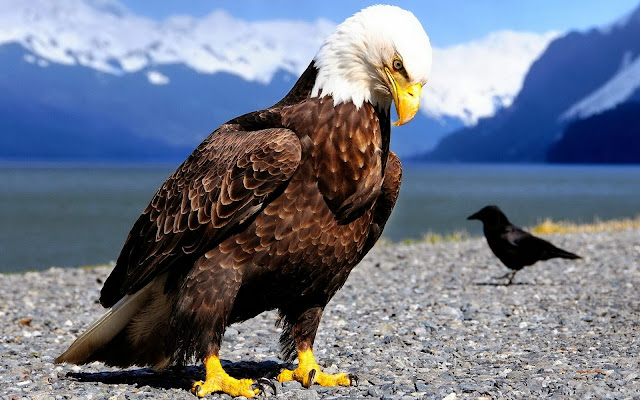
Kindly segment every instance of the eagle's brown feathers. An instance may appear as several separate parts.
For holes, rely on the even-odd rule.
[[[156,292],[139,312],[146,318],[134,319],[120,334],[86,361],[100,360],[112,365],[145,364],[163,366],[169,362],[183,362],[215,351],[226,326],[254,316],[265,310],[279,309],[285,327],[282,338],[283,354],[288,358],[294,354],[290,329],[302,319],[313,321],[311,329],[314,336],[321,311],[332,296],[344,283],[349,273],[378,239],[395,202],[400,184],[401,166],[396,156],[388,150],[390,131],[388,114],[367,104],[358,109],[351,102],[334,105],[331,97],[309,98],[316,71],[312,63],[289,94],[272,108],[248,114],[230,121],[212,133],[168,179],[157,192],[130,232],[113,271],[102,288],[100,302],[110,308],[125,296],[135,293],[156,279],[166,279],[163,298]],[[145,352],[125,345],[142,332],[153,332],[154,340],[135,342],[161,353],[153,357],[140,356]],[[145,328],[154,315],[147,310],[162,309],[161,320],[154,329]]]
[[[225,124],[209,136],[167,180],[157,192],[132,229],[117,261],[116,267],[102,289],[100,302],[106,307],[110,307],[124,295],[134,293],[154,278],[176,263],[185,264],[185,259],[196,259],[221,242],[235,230],[239,230],[251,220],[260,209],[281,191],[298,166],[301,155],[301,147],[294,133],[285,128],[267,128],[255,131],[239,130],[232,125]]]
[[[314,59],[288,94],[272,107],[235,118],[213,131],[163,184],[130,231],[116,265],[101,291],[100,303],[111,310],[84,333],[55,361],[81,364],[97,360],[115,366],[144,365],[162,368],[173,363],[185,363],[196,357],[206,363],[206,381],[194,383],[193,390],[199,397],[217,391],[253,398],[252,381],[231,379],[221,367],[218,351],[226,327],[267,310],[278,310],[282,329],[280,342],[283,357],[289,361],[297,351],[300,362],[295,371],[282,370],[279,380],[298,380],[304,384],[343,385],[353,382],[347,374],[325,374],[313,357],[312,347],[324,307],[379,238],[396,201],[401,183],[401,163],[390,150],[390,105],[395,103],[399,125],[410,121],[418,111],[421,90],[430,73],[431,55],[429,40],[414,14],[393,6],[372,6],[346,20],[329,36]]]

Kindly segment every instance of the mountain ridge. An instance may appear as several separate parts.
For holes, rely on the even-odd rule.
[[[49,118],[63,118],[52,114],[56,110],[64,115],[76,114],[79,122],[85,112],[103,119],[103,123],[128,131],[132,136],[152,139],[163,145],[196,145],[214,128],[228,119],[266,105],[254,101],[251,92],[269,90],[269,105],[280,99],[311,60],[322,42],[335,25],[332,21],[320,20],[310,23],[295,21],[268,21],[248,22],[219,10],[201,18],[175,16],[159,22],[135,15],[113,0],[29,0],[6,0],[0,4],[0,49],[5,49],[4,66],[26,70],[25,76],[41,82],[48,87],[50,97],[64,99],[64,104],[49,108]],[[429,84],[424,88],[421,112],[410,126],[400,129],[392,142],[393,149],[403,156],[432,149],[442,136],[464,125],[474,124],[478,119],[510,104],[521,86],[523,76],[533,59],[542,51],[554,34],[537,34],[503,31],[465,44],[434,50],[438,55]],[[117,99],[118,92],[102,87],[109,84],[122,89],[121,82],[129,82],[147,95],[137,97],[137,102]],[[210,87],[210,80],[222,81],[228,78],[247,90],[243,99],[236,94],[226,97],[223,89]],[[0,87],[3,93],[21,93],[21,88],[13,81],[5,78]],[[20,96],[25,111],[30,108],[29,102],[41,103],[41,94],[31,91],[31,97]],[[99,102],[104,105],[100,113],[86,109],[84,102],[73,100],[73,96],[86,99],[93,108]],[[204,102],[209,103],[210,124],[193,125],[208,115],[201,109]],[[17,60],[6,60],[8,52],[15,56],[15,44],[24,50]],[[38,131],[58,122],[42,119],[40,127],[25,124]],[[173,95],[162,97],[164,103],[160,105],[155,93],[173,90]],[[202,94],[197,89],[204,85],[221,95]],[[73,82],[70,72],[78,72],[85,87]],[[500,65],[508,66],[507,71],[489,76],[485,71],[496,71]],[[173,116],[171,123],[153,122],[165,114]],[[153,114],[144,102],[152,102],[162,109]],[[92,134],[90,121],[84,121],[85,135]],[[60,74],[65,76],[65,86],[54,82]],[[128,107],[109,110],[109,106],[127,103]],[[0,157],[17,156],[6,152],[0,148]],[[286,79],[289,87],[283,90],[280,79]],[[28,119],[28,113],[16,113],[14,108],[13,119],[17,114]],[[109,94],[108,98],[95,98],[102,93]],[[95,78],[87,84],[91,72]],[[191,82],[183,87],[184,80]],[[187,104],[194,108],[189,112]],[[29,132],[14,132],[21,135]]]
[[[423,160],[445,162],[546,162],[550,146],[562,137],[567,124],[581,118],[586,118],[633,99],[640,95],[640,44],[637,40],[640,35],[640,6],[623,22],[618,22],[605,29],[595,28],[585,32],[571,32],[552,41],[544,52],[531,66],[524,80],[523,86],[510,107],[498,111],[494,116],[481,119],[476,126],[463,128],[443,138],[435,149],[418,158]],[[599,94],[625,85],[628,89],[625,93],[614,92],[615,96],[605,96]],[[594,103],[594,98],[601,103]]]
[[[547,161],[555,163],[579,163],[584,164],[589,163],[612,164],[640,164],[640,96],[637,100],[624,102],[609,110],[580,119],[575,120],[568,125],[562,138],[552,144],[548,152]]]
[[[155,67],[153,71],[174,77],[174,85],[152,85],[147,80],[148,69],[121,76],[96,71],[86,67],[75,67],[53,64],[44,69],[23,59],[30,53],[17,44],[0,46],[0,69],[7,72],[0,75],[0,90],[4,95],[0,101],[0,128],[4,133],[0,138],[0,159],[9,160],[128,160],[152,161],[179,160],[185,158],[200,141],[221,124],[242,114],[271,106],[281,99],[290,89],[297,77],[280,70],[269,85],[246,81],[232,74],[199,74],[181,64]],[[400,153],[413,150],[417,142],[424,143],[435,139],[433,133],[439,131],[444,134],[459,121],[431,120],[419,113],[412,124],[394,130],[393,149]],[[219,98],[220,93],[226,93],[222,102]]]

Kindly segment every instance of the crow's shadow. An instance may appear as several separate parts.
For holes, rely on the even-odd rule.
[[[139,388],[145,386],[166,389],[190,389],[194,381],[205,379],[205,370],[203,366],[171,366],[160,372],[149,368],[142,368],[117,371],[93,372],[68,372],[66,377],[82,382],[98,382],[106,384],[125,384],[134,385]],[[262,378],[275,379],[282,369],[290,366],[289,364],[272,361],[256,362],[246,361],[234,363],[222,360],[222,364],[226,372],[233,377],[241,379],[247,378],[256,380]]]
[[[475,285],[480,286],[512,286],[529,285],[533,285],[532,283],[526,282],[512,282],[511,284],[502,282],[494,282],[490,281],[488,282],[474,282]]]

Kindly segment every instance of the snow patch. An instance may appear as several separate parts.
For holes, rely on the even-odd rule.
[[[573,105],[561,115],[560,120],[570,120],[578,118],[585,118],[605,111],[611,109],[624,102],[631,97],[636,90],[640,89],[640,56],[636,57],[634,61],[630,61],[630,53],[626,52],[621,62],[621,70],[600,87],[586,97]]]

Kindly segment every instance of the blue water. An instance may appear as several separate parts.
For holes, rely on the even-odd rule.
[[[29,166],[0,164],[0,272],[47,268],[51,266],[74,266],[104,263],[116,258],[130,228],[157,189],[177,165],[150,166],[50,165]],[[389,240],[419,239],[427,232],[446,233],[465,229],[472,234],[481,234],[480,222],[466,220],[467,216],[488,204],[498,204],[515,224],[531,226],[547,217],[588,223],[596,219],[634,217],[640,214],[640,166],[559,166],[537,165],[426,165],[406,164],[399,200],[383,235]]]

